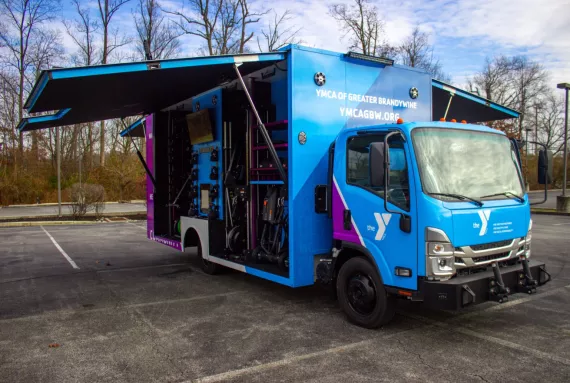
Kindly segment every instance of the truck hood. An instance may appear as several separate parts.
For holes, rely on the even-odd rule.
[[[457,247],[489,243],[526,236],[529,226],[530,215],[528,201],[522,204],[514,201],[506,203],[502,200],[501,203],[485,203],[482,207],[464,208],[451,208],[448,203],[444,203],[445,207],[449,209],[452,215],[453,237],[453,245]]]

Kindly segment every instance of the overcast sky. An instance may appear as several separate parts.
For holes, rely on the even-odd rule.
[[[511,55],[524,54],[543,63],[551,72],[550,84],[554,87],[559,82],[570,82],[570,0],[479,0],[475,1],[421,0],[397,1],[372,0],[377,6],[381,16],[386,21],[386,36],[389,42],[398,43],[418,24],[423,31],[431,33],[436,56],[440,59],[445,71],[450,74],[455,85],[463,85],[466,79],[482,67],[485,57],[501,54]],[[279,12],[289,9],[295,16],[294,23],[302,28],[300,36],[308,46],[344,52],[348,49],[349,39],[344,37],[338,25],[327,13],[329,5],[335,3],[353,3],[348,0],[337,1],[315,0],[290,0],[274,2],[254,0],[254,5],[259,9],[273,8]],[[132,12],[139,0],[131,0],[116,16],[115,25],[127,34],[135,35]],[[201,40],[186,36],[183,40],[183,51],[189,55],[202,44]],[[163,0],[162,4],[166,7],[182,8],[183,0]],[[63,15],[69,18],[73,13],[69,1],[62,0],[64,5]],[[64,36],[64,42],[70,53],[74,48],[70,39]]]

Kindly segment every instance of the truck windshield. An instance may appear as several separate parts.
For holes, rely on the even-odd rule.
[[[515,195],[519,200],[523,193],[522,178],[515,151],[510,141],[506,136],[498,134],[466,130],[443,128],[421,128],[414,130],[412,138],[423,188],[426,194],[439,193],[435,198],[452,201],[466,200],[451,195],[473,199],[500,199],[511,198]],[[444,197],[440,194],[449,194]]]

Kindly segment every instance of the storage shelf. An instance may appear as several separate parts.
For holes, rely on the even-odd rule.
[[[283,129],[287,129],[288,125],[288,120],[280,120],[282,121],[277,121],[268,123],[264,123],[264,125],[266,128],[267,129],[278,130]],[[257,125],[255,125],[251,128],[257,128]]]
[[[286,148],[288,148],[288,143],[283,143],[279,144],[274,144],[275,149]],[[267,145],[264,145],[260,146],[255,146],[254,145],[253,150],[264,150],[268,149],[268,147]]]
[[[277,184],[281,185],[285,183],[284,182],[279,180],[263,180],[259,181],[251,181],[249,182],[253,185],[279,185]]]

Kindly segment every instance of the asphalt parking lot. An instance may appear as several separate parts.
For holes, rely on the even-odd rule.
[[[570,381],[570,251],[570,217],[535,215],[533,231],[533,257],[545,261],[554,279],[533,296],[517,294],[506,304],[486,303],[458,313],[424,310],[408,302],[402,302],[393,323],[378,330],[365,330],[347,323],[326,289],[315,287],[294,290],[236,272],[213,276],[202,274],[195,253],[180,253],[147,240],[143,222],[72,226],[0,228],[0,382],[183,382],[190,381],[275,382],[380,382],[566,382]]]

